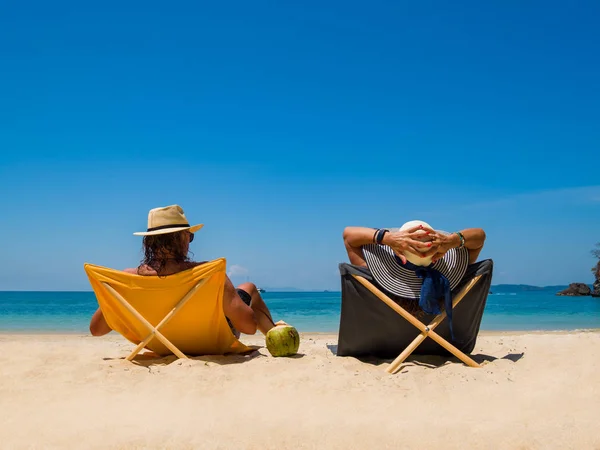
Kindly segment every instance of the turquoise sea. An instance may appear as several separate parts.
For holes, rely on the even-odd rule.
[[[563,297],[555,296],[553,291],[535,291],[531,292],[502,292],[489,295],[482,323],[482,330],[566,330],[600,328],[600,298],[584,297]],[[89,318],[98,306],[92,292],[0,292],[0,332],[10,333],[51,332],[88,333]],[[275,320],[282,319],[294,325],[302,332],[338,332],[341,294],[337,292],[267,292],[262,295],[272,311]]]

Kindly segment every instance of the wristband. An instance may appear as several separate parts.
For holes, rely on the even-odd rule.
[[[379,229],[376,235],[376,242],[377,244],[381,244],[385,234],[386,233],[389,231],[386,229]]]
[[[377,235],[380,230],[381,229],[376,229],[374,233],[372,241],[374,242],[372,243],[376,243],[376,239]]]
[[[458,248],[460,248],[464,247],[465,243],[465,239],[462,233],[460,232],[455,232],[455,234],[457,234],[460,239],[460,244]]]

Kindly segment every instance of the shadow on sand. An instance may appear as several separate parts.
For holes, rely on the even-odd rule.
[[[201,361],[207,364],[212,363],[220,365],[241,364],[259,357],[272,357],[270,356],[261,354],[258,350],[264,347],[254,346],[248,346],[253,349],[248,352],[239,354],[217,355],[189,356],[189,361]],[[180,361],[176,356],[172,355],[162,357],[150,351],[147,351],[142,354],[136,355],[130,363],[147,368],[153,366],[167,366],[175,362]],[[102,358],[106,361],[126,360],[124,356],[117,358]],[[299,353],[288,358],[295,359],[300,359],[306,355]]]
[[[441,355],[417,355],[410,355],[405,362],[418,366],[432,368],[438,368],[443,366],[450,362],[462,364],[459,359],[449,354],[447,356]],[[473,360],[480,364],[487,362],[492,362],[498,360],[508,360],[516,363],[524,356],[524,352],[519,353],[510,353],[500,358],[485,354],[472,354],[470,355]],[[388,364],[392,362],[394,358],[381,358],[369,356],[355,358],[362,362],[377,366],[384,364]],[[337,354],[337,345],[327,345],[328,349],[335,355]],[[404,368],[404,364],[397,370],[399,371]]]

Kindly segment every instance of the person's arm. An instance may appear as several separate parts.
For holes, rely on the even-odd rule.
[[[433,255],[433,260],[436,261],[442,257],[450,249],[460,247],[461,243],[460,237],[457,232],[446,235],[440,233],[432,230],[431,234],[433,244],[432,249],[422,256],[429,256]],[[464,246],[469,252],[469,264],[473,264],[477,259],[485,243],[486,235],[483,229],[479,228],[469,228],[460,231],[464,238]]]
[[[475,263],[485,243],[486,235],[483,229],[479,228],[469,228],[460,231],[464,238],[464,246],[469,250],[469,263],[471,264]],[[457,233],[452,233],[451,236],[453,240],[453,244],[458,247],[461,243],[460,238]]]
[[[420,225],[418,225],[409,229],[395,232],[386,232],[383,236],[381,244],[390,246],[404,263],[406,263],[406,259],[402,252],[408,251],[415,254],[419,254],[428,250],[431,244],[416,239],[422,239],[424,227]],[[366,266],[361,247],[365,245],[374,243],[377,229],[362,227],[346,227],[343,234],[344,242],[349,258],[351,264],[361,266]]]
[[[90,332],[93,336],[102,336],[107,334],[112,330],[107,323],[100,308],[99,307],[93,315],[91,319],[89,328]]]
[[[372,228],[362,227],[345,227],[343,234],[344,244],[351,264],[359,266],[366,266],[361,247],[364,245],[373,243],[374,234],[376,230]]]
[[[255,314],[251,307],[245,304],[238,294],[229,277],[226,277],[224,289],[223,302],[223,307],[226,317],[229,318],[235,328],[242,333],[252,335],[256,333],[258,324]]]

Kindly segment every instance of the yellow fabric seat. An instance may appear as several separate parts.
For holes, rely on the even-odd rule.
[[[175,354],[179,357],[214,354],[240,353],[252,350],[237,339],[232,333],[223,311],[224,284],[226,277],[226,260],[221,258],[173,275],[164,277],[135,275],[91,264],[83,264],[103,314],[109,326],[138,347],[126,358],[130,360],[145,347],[162,356]]]

